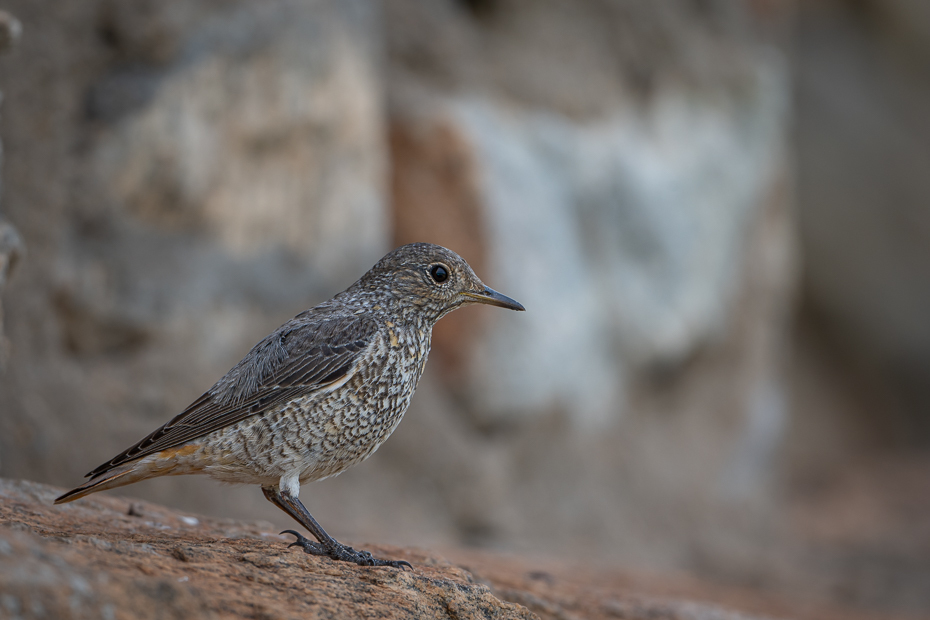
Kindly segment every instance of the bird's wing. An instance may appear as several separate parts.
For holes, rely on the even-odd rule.
[[[131,447],[89,473],[87,477],[96,477],[120,465],[188,442],[262,412],[276,405],[325,388],[349,374],[360,356],[373,342],[378,327],[372,320],[360,315],[340,316],[311,321],[306,313],[291,320],[258,344],[231,370],[209,390],[173,419]]]

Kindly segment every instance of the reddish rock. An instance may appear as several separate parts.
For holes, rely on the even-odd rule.
[[[310,556],[286,546],[287,539],[270,530],[270,524],[241,522],[188,515],[151,503],[99,494],[62,507],[51,504],[62,489],[37,483],[0,478],[0,618],[113,619],[186,618],[537,618],[547,619],[602,618],[689,620],[733,620],[766,617],[829,619],[866,617],[844,612],[816,611],[754,592],[716,586],[688,579],[638,575],[601,566],[507,556],[480,551],[447,550],[450,561],[431,551],[359,544],[379,555],[409,560],[413,570],[363,567]]]
[[[0,484],[0,618],[109,618],[120,619],[177,618],[363,618],[379,617],[530,618],[534,615],[522,606],[502,601],[465,570],[423,552],[373,547],[376,554],[406,559],[416,566],[412,571],[362,567],[312,557],[287,547],[285,539],[259,525],[188,516],[153,504],[98,495],[67,506],[55,507],[51,503],[61,489],[30,482],[2,480]]]

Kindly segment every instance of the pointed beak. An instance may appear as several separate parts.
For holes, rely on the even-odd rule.
[[[504,295],[490,288],[485,286],[483,291],[479,292],[467,291],[460,293],[478,303],[480,303],[502,307],[517,311],[525,311],[524,306],[515,300]]]

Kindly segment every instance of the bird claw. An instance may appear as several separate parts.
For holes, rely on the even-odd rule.
[[[293,534],[297,539],[286,548],[297,546],[302,548],[308,554],[328,557],[334,560],[350,562],[362,566],[372,566],[376,567],[385,566],[402,569],[413,568],[409,562],[401,560],[386,560],[374,557],[369,551],[359,551],[337,542],[335,546],[328,548],[322,544],[308,539],[294,530],[285,530],[280,534]]]
[[[296,538],[295,542],[290,543],[287,547],[289,549],[296,546],[301,547],[305,553],[324,556],[328,555],[324,548],[320,543],[312,541],[308,539],[299,533],[293,530],[285,530],[280,533],[281,535],[286,534],[293,534]]]

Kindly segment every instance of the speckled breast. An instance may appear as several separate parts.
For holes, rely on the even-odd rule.
[[[218,463],[207,472],[218,478],[233,481],[270,483],[283,475],[298,471],[301,482],[317,480],[335,475],[370,456],[390,435],[403,417],[425,365],[430,345],[430,329],[415,327],[405,329],[388,321],[346,379],[326,389],[289,402],[225,430],[222,445],[228,467]]]

